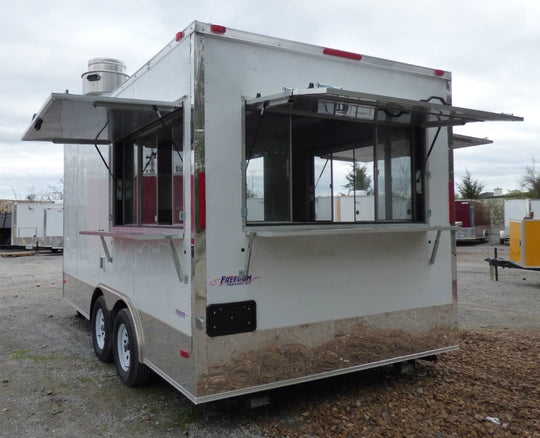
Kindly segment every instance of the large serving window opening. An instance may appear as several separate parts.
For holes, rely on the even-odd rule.
[[[113,149],[114,174],[116,195],[115,204],[115,225],[173,225],[181,223],[181,214],[184,204],[183,200],[182,119],[178,113],[174,113],[169,116],[152,124],[114,144]]]
[[[296,96],[292,99],[273,105],[268,101],[252,105],[246,104],[245,131],[245,194],[248,224],[266,223],[289,224],[294,223],[421,222],[425,220],[424,213],[423,160],[426,153],[425,129],[420,126],[418,115],[411,111],[399,111],[367,106],[325,97]]]
[[[451,106],[438,97],[428,96],[425,101],[418,101],[331,88],[311,88],[304,90],[287,90],[278,95],[254,98],[245,102],[245,186],[244,195],[247,224],[291,224],[381,222],[390,223],[426,222],[425,177],[430,155],[442,128],[476,121],[520,121],[520,117]]]

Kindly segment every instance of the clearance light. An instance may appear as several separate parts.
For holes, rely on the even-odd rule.
[[[211,25],[211,31],[214,33],[223,34],[226,32],[226,28],[225,26],[217,25]]]
[[[181,357],[185,358],[189,358],[190,356],[190,351],[185,349],[181,349],[180,352]]]
[[[434,69],[434,74],[437,76],[444,76],[445,72],[445,71],[440,69],[436,69],[435,71]]]
[[[334,56],[341,57],[349,59],[357,60],[361,60],[362,59],[362,55],[356,53],[350,52],[334,49],[328,48],[324,48],[323,51],[324,54]]]
[[[177,32],[175,37],[176,41],[180,41],[184,36],[184,32],[180,31],[181,32]]]
[[[198,177],[199,183],[199,225],[201,230],[206,229],[206,201],[205,178],[205,171],[199,171]]]

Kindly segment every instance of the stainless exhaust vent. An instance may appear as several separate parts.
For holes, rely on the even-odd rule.
[[[115,59],[107,58],[93,58],[88,61],[88,71],[82,74],[83,84],[83,94],[96,95],[105,95],[109,94],[129,77],[125,72],[126,68],[123,62]]]

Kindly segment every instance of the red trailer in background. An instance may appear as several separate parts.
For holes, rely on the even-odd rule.
[[[459,242],[473,241],[480,242],[488,242],[490,231],[491,220],[489,207],[478,201],[470,200],[454,200],[455,214],[455,223],[459,228],[456,233],[456,240]]]

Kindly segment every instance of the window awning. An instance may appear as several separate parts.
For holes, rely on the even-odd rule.
[[[373,161],[373,151],[367,148],[356,148],[352,149],[348,149],[341,151],[336,151],[331,154],[331,158],[334,160],[349,162],[368,162]],[[453,149],[459,149],[469,147],[490,144],[494,142],[487,138],[482,138],[463,135],[454,133],[452,137],[453,139]],[[323,157],[330,158],[330,155],[322,155]]]
[[[395,121],[406,113],[415,117],[415,123],[425,127],[432,127],[462,125],[469,122],[488,121],[524,121],[521,117],[452,106],[443,104],[392,97],[332,88],[312,88],[299,90],[295,89],[286,91],[279,94],[247,100],[246,105],[247,110],[271,111],[271,112],[320,117],[342,118],[361,121],[376,120],[378,110],[382,110],[388,120]]]
[[[453,136],[453,149],[457,149],[475,146],[483,145],[487,144],[491,144],[494,142],[487,138],[482,138],[463,135],[454,133]]]
[[[50,141],[54,143],[71,144],[108,144],[133,132],[181,107],[181,102],[169,102],[133,99],[104,96],[80,95],[52,93],[40,111],[34,117],[31,124],[22,137],[22,141]]]

